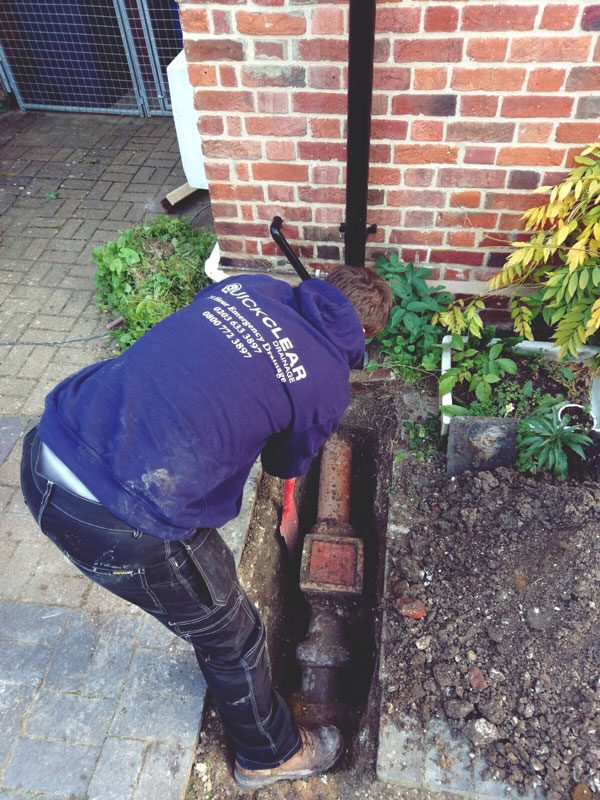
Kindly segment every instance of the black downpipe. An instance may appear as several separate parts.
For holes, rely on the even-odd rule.
[[[367,201],[371,120],[376,8],[376,0],[350,0],[348,77],[347,164],[346,215],[344,231],[345,263],[351,265],[364,266],[367,231]]]

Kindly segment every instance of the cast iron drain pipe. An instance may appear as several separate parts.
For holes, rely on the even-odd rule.
[[[325,443],[322,453],[320,473],[317,522],[305,539],[302,558],[300,587],[311,604],[311,618],[306,639],[297,646],[297,658],[302,670],[302,682],[300,694],[307,703],[326,703],[338,700],[341,674],[350,661],[351,654],[343,619],[336,605],[326,601],[361,594],[363,579],[363,541],[357,537],[350,523],[350,493],[352,452],[349,444],[336,434]]]

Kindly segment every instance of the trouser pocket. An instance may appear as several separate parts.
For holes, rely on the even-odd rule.
[[[147,567],[144,576],[148,590],[155,595],[173,627],[179,624],[200,623],[213,618],[218,612],[227,610],[238,582],[233,555],[215,529],[199,529],[191,539],[168,543],[169,556],[163,564]]]
[[[180,542],[183,548],[200,574],[210,595],[212,603],[216,606],[224,606],[237,583],[237,575],[234,557],[230,549],[225,543],[216,529],[200,529],[192,539]]]

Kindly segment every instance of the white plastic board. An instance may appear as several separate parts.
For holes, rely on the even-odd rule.
[[[189,80],[185,51],[181,51],[167,67],[167,73],[175,126],[183,168],[188,184],[194,188],[201,189],[208,189],[208,183],[206,178],[202,148],[201,137],[197,127],[198,113],[194,107],[194,92]]]

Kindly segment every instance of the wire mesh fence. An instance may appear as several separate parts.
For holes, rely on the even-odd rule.
[[[6,0],[0,3],[0,75],[22,108],[144,114],[166,114],[171,112],[165,68],[183,46],[175,0]]]
[[[174,0],[167,2],[163,0],[126,0],[131,27],[140,66],[141,75],[145,85],[148,103],[151,111],[166,111],[171,109],[168,87],[166,68],[183,47],[182,35],[178,15],[178,7]],[[143,47],[146,42],[151,46]]]

